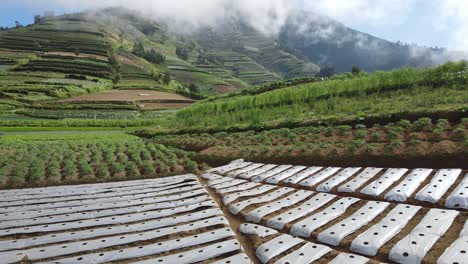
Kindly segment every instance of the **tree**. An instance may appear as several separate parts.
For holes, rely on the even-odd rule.
[[[198,94],[200,91],[199,87],[196,85],[192,83],[189,85],[189,89],[190,93],[194,94]]]
[[[353,75],[359,75],[362,71],[360,68],[354,65],[353,64],[352,69],[351,71]]]
[[[157,64],[161,64],[165,62],[165,56],[153,49],[152,49],[148,52],[146,52],[146,53],[143,57],[150,62]]]
[[[79,49],[75,49],[74,52],[75,56],[79,56],[80,54],[80,53]]]
[[[321,68],[319,72],[318,74],[317,72],[317,77],[321,77],[328,78],[334,75],[335,73],[335,68],[331,66],[326,66],[322,68]]]
[[[133,48],[132,53],[138,56],[143,57],[147,54],[146,53],[144,46],[142,42],[139,42],[135,43],[135,44]]]
[[[234,66],[232,70],[235,77],[238,77],[240,74],[240,69],[236,66]]]
[[[176,47],[176,54],[180,59],[187,60],[189,56],[188,51],[186,48],[182,47]]]
[[[35,15],[34,18],[34,24],[38,24],[41,23],[42,17],[39,15]]]
[[[15,21],[15,26],[17,29],[23,27],[23,26],[19,21]]]
[[[163,81],[165,84],[169,84],[171,80],[171,76],[170,76],[169,72],[166,72],[163,77]]]

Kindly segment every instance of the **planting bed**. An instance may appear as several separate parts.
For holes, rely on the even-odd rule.
[[[402,168],[358,168],[289,166],[289,168],[272,164],[251,163],[238,160],[227,165],[211,169],[201,176],[230,213],[241,220],[240,231],[249,243],[250,248],[260,263],[376,263],[380,262],[401,263],[466,263],[468,247],[466,240],[468,223],[467,218],[468,214],[463,190],[466,186],[465,173],[460,169],[418,169],[410,170]],[[441,186],[431,197],[437,197],[433,200],[418,198],[418,193],[425,194],[437,184]]]
[[[463,190],[466,186],[465,172],[459,169],[422,169],[408,170],[403,168],[313,167],[256,163],[238,160],[224,166],[207,170],[198,177],[190,174],[154,179],[29,189],[0,190],[0,257],[4,263],[274,263],[465,263],[467,248],[468,223]],[[440,184],[445,191],[435,203],[417,199],[417,193],[426,193],[427,185]],[[403,195],[385,195],[392,191],[396,194],[399,189],[404,190]],[[348,185],[349,189],[339,191],[340,187]]]
[[[190,174],[158,179],[113,183],[0,191],[2,199],[0,218],[0,257],[3,263],[15,263],[21,261],[39,263],[102,263],[106,262],[133,263],[191,263],[195,262],[214,263],[250,263],[222,211],[199,183],[195,175]]]

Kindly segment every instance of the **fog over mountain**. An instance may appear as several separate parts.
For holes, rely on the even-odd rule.
[[[112,0],[102,1],[84,0],[80,1],[52,0],[58,5],[73,9],[87,9],[93,11],[106,7],[119,6],[138,11],[141,15],[168,26],[171,31],[188,36],[202,32],[209,29],[221,33],[226,30],[232,32],[236,27],[227,29],[238,22],[266,37],[273,39],[283,50],[322,66],[333,66],[338,72],[349,71],[352,65],[356,65],[368,71],[391,69],[404,66],[414,66],[421,67],[442,63],[449,60],[459,60],[468,56],[459,52],[449,52],[444,49],[422,47],[387,41],[350,28],[340,22],[340,18],[351,18],[374,23],[397,23],[406,16],[413,0],[405,1],[372,1],[362,0],[350,1],[334,0],[330,1],[244,0],[201,0],[197,1],[185,0],[168,1],[160,0],[140,0],[132,1]],[[455,1],[444,1],[440,3],[442,8],[436,20],[438,27],[443,28],[449,19],[458,26],[453,29],[454,47],[465,50],[466,28],[464,13],[466,6]],[[30,1],[34,5],[41,5],[41,1]]]

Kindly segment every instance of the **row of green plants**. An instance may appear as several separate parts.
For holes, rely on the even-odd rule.
[[[293,128],[285,128],[262,131],[260,132],[252,131],[232,133],[222,132],[211,134],[204,133],[200,134],[170,135],[158,136],[154,137],[155,142],[185,149],[197,151],[216,146],[232,146],[236,147],[247,146],[293,146],[303,144],[319,144],[325,142],[343,143],[344,144],[360,142],[367,144],[382,144],[393,145],[401,143],[416,144],[419,142],[430,142],[435,143],[444,141],[459,142],[463,145],[468,145],[468,119],[464,119],[459,123],[451,123],[446,119],[433,120],[426,117],[411,122],[408,120],[401,120],[395,123],[389,123],[383,126],[377,124],[369,127],[363,124],[358,124],[354,126],[345,125],[335,126],[313,126]]]
[[[165,117],[160,119],[150,118],[140,118],[118,119],[80,119],[76,118],[70,119],[48,119],[26,120],[16,119],[18,120],[0,120],[0,127],[38,127],[47,128],[52,127],[57,128],[61,127],[66,128],[78,128],[94,127],[98,128],[103,127],[107,128],[112,127],[118,128],[123,127],[142,127],[155,126],[159,125],[161,119],[164,119]],[[100,111],[96,111],[96,113]]]
[[[198,164],[193,161],[190,154],[180,150],[138,140],[123,141],[98,139],[100,140],[26,141],[20,141],[2,142],[2,147],[0,151],[0,188],[11,188],[56,185],[64,184],[100,182],[162,177],[190,172],[198,171]]]
[[[339,80],[330,80],[300,85],[268,92],[253,96],[242,96],[215,102],[202,102],[178,112],[175,118],[170,121],[166,126],[181,129],[190,127],[199,129],[216,128],[220,129],[232,126],[266,125],[280,122],[313,119],[319,120],[328,118],[345,119],[384,115],[406,112],[425,112],[447,110],[458,110],[465,109],[468,105],[468,95],[467,91],[468,77],[468,69],[466,61],[457,63],[448,63],[435,68],[421,69],[402,69],[386,72],[379,72],[354,78]]]

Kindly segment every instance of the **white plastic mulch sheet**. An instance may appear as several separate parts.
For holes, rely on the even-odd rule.
[[[392,168],[387,170],[384,174],[361,190],[361,193],[366,194],[372,196],[378,196],[384,192],[387,189],[394,183],[400,179],[408,170],[409,169],[401,168]]]
[[[375,256],[380,248],[402,230],[413,217],[414,217],[421,207],[401,204],[399,204],[388,213],[384,218],[354,239],[350,249],[355,252],[370,256]]]
[[[292,167],[292,165],[280,165],[273,169],[264,173],[258,175],[252,178],[251,180],[255,182],[262,182],[262,181],[283,171]]]
[[[266,172],[278,166],[274,164],[268,164],[258,168],[241,174],[237,175],[238,178],[249,179],[258,175]]]
[[[228,173],[227,172],[227,176],[235,178],[242,174],[256,169],[263,166],[265,164],[259,163],[253,163],[245,167],[238,169],[235,170]]]
[[[281,209],[287,207],[294,205],[304,200],[310,196],[315,193],[309,191],[300,190],[282,199],[264,205],[253,210],[246,215],[246,220],[250,222],[259,223],[263,217]]]
[[[92,253],[70,258],[55,260],[52,262],[57,264],[64,263],[75,263],[78,261],[81,263],[103,263],[113,261],[125,260],[134,258],[138,258],[167,252],[172,250],[176,250],[184,248],[217,241],[217,240],[233,238],[234,234],[230,228],[227,227],[201,233],[194,236],[190,236],[158,242],[142,246],[125,248],[120,250],[114,250],[97,253]]]
[[[243,191],[235,192],[236,193],[231,193],[223,197],[222,202],[226,205],[240,198],[245,197],[254,196],[262,194],[277,188],[278,187],[267,185],[259,185],[258,187],[254,187],[254,188]]]
[[[389,259],[399,263],[420,263],[426,254],[440,237],[445,234],[445,233],[459,213],[457,211],[451,210],[431,209],[416,227],[405,237],[396,244],[391,250],[389,254]]]
[[[369,262],[369,259],[362,256],[346,253],[341,253],[331,261],[330,260],[329,264],[365,264]]]
[[[289,235],[281,235],[259,246],[256,250],[256,255],[261,263],[266,263],[270,260],[279,255],[285,251],[305,241],[298,238],[293,237]]]
[[[275,264],[308,264],[314,261],[319,259],[332,250],[328,247],[322,245],[311,243],[307,243],[307,244],[294,251],[286,256],[275,262]]]
[[[232,187],[237,185],[247,183],[247,181],[238,179],[227,178],[231,180],[230,181],[222,182],[223,183],[212,184],[211,183],[210,188],[214,188],[215,190]]]
[[[209,187],[211,187],[215,185],[221,184],[229,182],[233,182],[231,181],[235,180],[229,177],[222,177],[217,179],[211,180],[209,180],[206,185]]]
[[[202,228],[219,225],[226,225],[229,223],[222,217],[218,216],[206,220],[196,221],[191,224],[187,224],[175,227],[168,227],[160,229],[130,234],[120,234],[113,236],[91,240],[85,240],[74,242],[63,243],[56,245],[38,247],[30,249],[12,251],[0,252],[0,257],[3,263],[12,263],[21,260],[24,256],[28,256],[28,259],[32,261],[78,253],[86,251],[98,250],[104,248],[155,239],[181,232],[186,232]]]
[[[447,198],[445,204],[446,207],[451,208],[457,208],[468,209],[468,175],[467,173],[462,181],[457,187]]]
[[[219,167],[208,170],[208,172],[213,172],[221,174],[224,174],[230,171],[242,168],[252,164],[252,162],[244,162],[244,160],[240,159],[241,160],[236,160],[224,166]]]
[[[463,230],[459,233],[459,238],[452,243],[445,251],[440,257],[437,261],[438,264],[450,264],[457,263],[461,264],[466,262],[468,258],[467,253],[468,255],[468,219],[464,225]]]
[[[416,190],[420,185],[421,183],[425,181],[428,176],[430,175],[433,170],[431,169],[423,169],[415,169],[406,176],[404,180],[387,193],[384,198],[389,201],[405,202]]]
[[[337,172],[342,168],[339,167],[329,167],[323,170],[318,173],[311,176],[298,183],[299,185],[304,186],[311,187],[322,181],[326,179]]]
[[[264,181],[267,183],[273,184],[277,184],[287,178],[307,168],[308,167],[302,166],[293,166],[295,167],[291,167],[286,170],[280,172],[271,177],[268,178]]]
[[[361,169],[360,167],[350,167],[344,169],[336,175],[319,185],[316,190],[322,192],[330,192],[332,189],[351,177]]]
[[[221,210],[203,187],[199,184],[194,175],[183,175],[163,179],[132,182],[124,182],[116,184],[98,184],[90,185],[85,189],[78,186],[75,190],[66,187],[42,188],[48,192],[31,189],[31,196],[19,189],[8,192],[2,192],[6,201],[1,202],[11,204],[0,215],[0,263],[16,263],[26,259],[31,262],[58,263],[100,263],[117,261],[134,262],[137,258],[142,263],[189,263],[216,260],[236,261],[236,263],[250,263],[243,253],[241,247]],[[208,174],[212,186],[229,187],[235,179]],[[13,198],[16,193],[21,199],[16,202]],[[52,203],[53,207],[42,208]],[[96,191],[95,195],[88,190]],[[56,193],[48,193],[51,189]]]
[[[310,167],[306,169],[305,169],[294,175],[289,178],[286,179],[282,182],[289,184],[295,184],[308,177],[316,173],[322,169],[322,167]]]
[[[224,194],[243,191],[254,188],[255,187],[259,187],[260,185],[261,184],[250,182],[244,182],[238,185],[235,185],[227,187],[217,188],[217,186],[213,186],[218,194]]]
[[[460,174],[462,170],[460,169],[442,169],[437,172],[428,185],[423,188],[416,194],[415,198],[418,200],[427,202],[432,203],[437,203],[440,199],[448,190],[454,183]]]
[[[354,178],[349,181],[344,183],[343,185],[338,188],[338,192],[354,192],[362,186],[368,181],[372,179],[375,176],[381,171],[384,169],[380,168],[377,168],[369,167],[365,169]]]
[[[249,206],[272,201],[284,195],[293,191],[294,191],[294,189],[285,187],[280,187],[277,189],[267,194],[246,200],[240,201],[242,202],[234,203],[229,205],[229,211],[234,214],[236,215],[237,214],[245,208]]]
[[[229,257],[222,259],[218,261],[213,262],[212,264],[230,264],[228,263],[237,264],[250,264],[252,263],[249,258],[245,253],[239,253],[239,254]],[[192,263],[194,262],[189,262]]]
[[[173,225],[182,224],[186,222],[193,223],[191,226],[198,226],[197,221],[206,218],[218,216],[220,220],[224,220],[224,217],[220,216],[223,213],[217,208],[214,208],[201,211],[185,213],[176,217],[170,216],[165,218],[161,218],[130,224],[96,228],[84,230],[76,230],[72,232],[68,232],[64,231],[60,233],[56,233],[20,239],[16,239],[0,240],[0,251],[28,248],[29,247],[57,243],[67,241],[89,239],[104,236],[109,236],[119,234],[145,231],[169,226]],[[184,225],[179,225],[176,230],[184,230]],[[203,220],[204,223],[207,220]]]
[[[229,239],[231,240],[221,242],[186,251],[157,258],[150,259],[141,261],[133,262],[135,264],[142,264],[165,263],[173,263],[182,264],[197,263],[229,253],[234,252],[241,249],[240,244],[237,240],[233,239]],[[239,257],[234,259],[236,264],[247,263],[251,263],[245,255]],[[226,263],[225,261],[220,263]]]
[[[202,178],[206,180],[211,181],[223,178],[223,176],[217,174],[211,173],[205,173],[201,175]]]
[[[349,197],[347,198],[342,198],[334,203],[323,210],[308,217],[294,224],[291,229],[291,234],[295,236],[310,237],[313,231],[328,223],[338,217],[345,213],[345,212],[350,206],[359,201],[359,199]]]
[[[318,241],[335,246],[339,245],[343,238],[355,232],[367,224],[375,218],[385,210],[389,205],[389,203],[383,202],[369,201],[362,207],[350,216],[336,224],[328,228],[322,232],[318,236]]]
[[[267,221],[267,226],[280,230],[283,229],[286,224],[305,216],[323,206],[335,198],[336,196],[332,194],[320,193],[293,208],[273,217]]]
[[[259,225],[253,224],[245,223],[240,225],[239,230],[242,234],[253,235],[260,237],[266,237],[278,233],[276,230]]]

